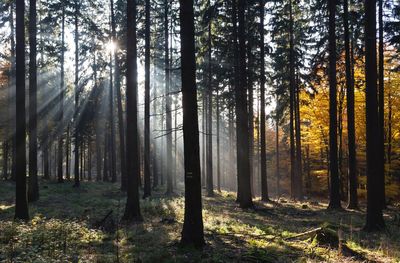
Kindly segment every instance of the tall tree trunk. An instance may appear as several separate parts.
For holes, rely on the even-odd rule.
[[[261,50],[260,57],[261,66],[260,85],[260,89],[261,95],[260,101],[261,105],[260,106],[261,110],[260,121],[260,135],[261,151],[260,155],[261,167],[261,201],[268,201],[269,199],[267,177],[266,142],[266,116],[265,109],[266,105],[265,98],[265,57],[264,28],[265,6],[265,0],[260,0],[260,52]]]
[[[125,131],[123,115],[122,98],[121,94],[120,77],[120,66],[119,59],[117,55],[115,55],[115,73],[116,83],[117,106],[118,108],[118,118],[119,138],[120,162],[121,168],[120,166],[121,172],[121,190],[126,192],[127,188],[127,178],[126,161],[125,138]]]
[[[387,150],[387,156],[388,170],[388,174],[389,178],[391,177],[392,169],[391,165],[392,163],[392,117],[392,103],[393,105],[392,99],[392,95],[391,78],[390,71],[389,73],[389,82],[388,89],[389,87],[388,94],[388,122],[387,145],[388,143]]]
[[[206,104],[207,100],[206,99],[206,91],[207,90],[203,89],[202,94],[202,153],[202,157],[201,162],[202,160],[201,171],[201,181],[202,187],[205,187],[206,185],[206,125],[206,113],[207,109]]]
[[[379,39],[379,71],[378,76],[379,76],[378,99],[378,115],[379,121],[378,125],[379,145],[379,157],[378,162],[380,171],[379,173],[381,176],[379,182],[381,203],[383,208],[386,208],[385,187],[385,153],[384,146],[385,142],[384,133],[384,80],[384,57],[383,20],[383,0],[378,0],[379,10],[378,8]]]
[[[110,58],[110,74],[109,99],[109,123],[110,127],[109,134],[109,154],[110,168],[109,166],[110,172],[111,182],[114,183],[117,181],[116,168],[115,142],[115,136],[114,115],[114,93],[113,72],[112,70],[113,66],[112,53],[111,51]],[[112,38],[113,43],[114,42],[114,38]],[[118,81],[120,80],[115,80]]]
[[[10,44],[11,48],[10,51],[10,80],[12,84],[9,87],[9,93],[8,91],[9,99],[9,118],[10,116],[9,126],[11,153],[11,179],[15,182],[15,164],[16,144],[15,135],[16,137],[15,126],[15,122],[11,121],[15,115],[15,107],[13,107],[15,104],[15,87],[14,89],[15,81],[15,73],[16,75],[15,68],[15,38],[14,15],[14,0],[10,4],[10,19],[9,17],[10,25]]]
[[[107,133],[106,133],[104,137],[104,148],[103,165],[103,182],[109,182],[109,174],[110,170],[109,165],[109,153],[108,155],[109,149],[109,145],[108,140],[109,142],[109,137]]]
[[[235,101],[235,112],[236,110],[236,98],[237,94],[236,93],[240,88],[240,81],[239,77],[240,73],[239,68],[239,55],[238,32],[238,14],[237,1],[239,0],[232,0],[232,13],[233,35],[233,44],[234,52],[233,50],[234,55],[233,64],[234,83]],[[238,172],[238,164],[236,159],[236,175],[237,197],[236,202],[239,202],[240,198],[241,191],[239,191],[240,180]],[[234,149],[232,149],[232,157],[231,161],[234,162]],[[232,118],[232,123],[231,121],[232,127],[232,132],[233,130],[233,112],[231,116]],[[233,133],[232,135],[231,142],[233,142]],[[246,115],[247,113],[247,108],[246,110]],[[236,120],[237,122],[237,118],[236,116]],[[236,141],[236,145],[237,147],[237,143]],[[234,170],[233,167],[232,170]]]
[[[383,177],[382,171],[377,161],[380,157],[380,140],[376,140],[376,135],[379,134],[379,116],[378,112],[379,106],[378,101],[377,78],[376,38],[376,1],[370,0],[365,0],[365,65],[366,87],[366,138],[367,170],[367,212],[365,230],[370,231],[382,230],[385,226],[382,213],[382,202],[380,184],[381,177]]]
[[[70,178],[70,150],[71,146],[70,137],[70,124],[68,124],[66,134],[66,145],[65,149],[66,153],[65,152],[66,157],[66,161],[65,170],[66,178],[69,182]]]
[[[204,239],[202,212],[201,187],[200,160],[198,122],[197,99],[196,76],[194,20],[193,0],[180,0],[181,50],[181,60],[182,96],[183,118],[184,153],[185,175],[185,199],[184,222],[182,232],[181,244],[186,245],[192,245],[200,247],[205,244]]]
[[[329,121],[329,159],[330,181],[330,200],[328,208],[333,209],[340,209],[341,207],[340,193],[339,188],[340,188],[339,181],[338,169],[337,128],[337,103],[336,60],[336,47],[335,24],[336,0],[328,1],[329,23]]]
[[[220,102],[219,89],[217,88],[216,107],[216,122],[217,120],[216,126],[217,146],[217,191],[220,192],[221,192],[221,167],[220,140],[220,124],[221,120],[220,115]],[[216,85],[217,87],[219,86],[217,85]]]
[[[296,197],[299,201],[303,199],[303,178],[302,155],[301,138],[300,105],[300,90],[299,83],[300,82],[296,81],[295,102],[295,127],[296,133],[295,131],[296,147],[296,171],[297,169],[296,178]]]
[[[146,0],[145,5],[145,117],[144,140],[144,188],[143,199],[151,195],[151,185],[150,162],[150,0]]]
[[[15,213],[15,219],[29,220],[26,186],[26,128],[25,105],[25,43],[24,20],[25,7],[24,0],[16,0],[16,106],[16,144],[16,186]]]
[[[164,35],[165,41],[164,45],[165,57],[165,101],[166,123],[166,164],[167,186],[166,195],[173,193],[172,170],[172,164],[173,160],[172,155],[172,121],[171,108],[170,85],[170,69],[169,46],[169,0],[164,0]]]
[[[294,62],[294,52],[293,21],[292,4],[292,0],[290,0],[289,5],[289,39],[290,43],[289,44],[289,68],[290,80],[289,95],[290,109],[289,107],[290,115],[289,125],[290,141],[290,159],[291,167],[290,172],[291,190],[291,194],[292,198],[297,198],[296,177],[297,173],[296,172],[295,144],[294,123],[294,115],[295,93],[295,81]]]
[[[96,121],[95,133],[96,149],[96,181],[98,181],[98,182],[102,180],[102,173],[101,169],[102,165],[102,157],[101,146],[100,129],[99,125],[96,123],[99,123],[99,121]]]
[[[28,194],[28,201],[31,202],[37,201],[39,198],[39,192],[37,172],[38,169],[37,164],[37,151],[38,147],[37,142],[37,68],[36,61],[37,45],[36,4],[36,0],[30,0],[29,21],[29,43],[30,47],[29,58],[29,171]]]
[[[64,126],[63,117],[64,83],[64,61],[65,33],[65,8],[63,4],[62,11],[62,29],[61,36],[62,39],[61,44],[61,63],[60,84],[60,104],[59,121],[59,125],[61,129],[58,140],[58,170],[57,172],[58,182],[61,183],[63,182],[63,130]]]
[[[136,0],[127,0],[127,66],[126,77],[127,81],[126,94],[126,120],[127,128],[126,132],[127,136],[126,141],[127,176],[127,200],[123,217],[124,220],[129,221],[142,221],[141,211],[140,213],[139,192],[140,168],[138,132],[137,90],[138,86],[137,81],[137,47],[136,24]]]
[[[350,35],[348,21],[349,21],[348,8],[348,0],[344,0],[344,11],[343,18],[345,45],[345,55],[346,77],[346,84],[347,106],[347,118],[348,140],[348,204],[347,208],[352,209],[358,209],[357,182],[356,149],[355,140],[355,123],[354,100],[354,83],[353,81],[354,77],[352,73],[351,66],[352,66],[350,50]]]
[[[252,197],[254,197],[254,191],[253,187],[254,179],[254,168],[253,170],[254,162],[254,104],[254,93],[253,82],[252,69],[253,61],[252,52],[251,33],[246,31],[246,37],[248,38],[246,48],[247,65],[246,80],[246,85],[248,92],[248,118],[249,140],[248,138],[249,146],[249,164],[250,185],[251,189]],[[247,21],[245,22],[247,26],[245,27],[251,27],[251,20],[252,18],[250,14],[251,12],[251,5],[246,2],[247,12],[246,17]]]
[[[280,196],[280,173],[279,168],[280,170],[280,165],[279,140],[279,120],[278,113],[276,113],[275,128],[276,128],[275,136],[276,150],[276,188],[277,198],[281,197]],[[276,112],[278,111],[278,99],[277,102],[277,107]]]
[[[207,173],[206,180],[207,196],[211,197],[214,195],[213,182],[213,162],[212,127],[212,75],[212,20],[210,19],[208,27],[208,39],[207,43],[208,47],[208,67],[207,71],[208,77],[207,103],[207,137],[206,135],[207,141],[207,163],[206,167]],[[210,0],[208,0],[208,7],[211,9]]]
[[[74,136],[75,143],[74,156],[75,157],[74,164],[74,187],[80,187],[79,172],[79,146],[80,142],[79,137],[79,115],[78,117],[79,111],[79,95],[80,93],[78,84],[79,84],[78,68],[79,62],[79,46],[78,15],[79,9],[78,2],[79,1],[75,0],[74,4],[75,4],[74,16],[75,34],[75,63],[75,106],[74,119],[75,123]]]
[[[236,108],[237,152],[238,194],[239,199],[238,200],[241,208],[248,208],[253,207],[250,178],[249,147],[249,123],[247,111],[248,107],[247,103],[246,88],[246,60],[245,17],[244,13],[246,4],[244,0],[239,0],[238,7],[238,17],[239,23],[238,28],[239,50],[239,70],[240,74],[239,79],[239,84],[236,88],[235,95]]]
[[[158,167],[157,165],[159,158],[157,158],[158,156],[158,149],[156,140],[153,140],[152,156],[153,174],[153,188],[159,187],[158,186],[159,180]],[[152,85],[153,87],[153,95],[154,99],[153,106],[153,110],[154,114],[157,112],[156,103],[155,101],[157,97],[157,86],[156,86],[153,81]],[[156,127],[157,119],[156,115],[154,115],[153,120],[153,129]],[[155,79],[155,68],[153,68],[153,76]]]

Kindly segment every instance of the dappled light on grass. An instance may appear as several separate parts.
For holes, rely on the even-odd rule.
[[[266,203],[255,200],[256,209],[241,210],[235,202],[235,195],[230,192],[223,191],[212,198],[204,197],[203,210],[206,244],[202,250],[178,247],[183,221],[183,213],[184,201],[182,196],[167,197],[163,195],[164,189],[157,190],[152,197],[141,201],[142,212],[145,219],[143,223],[128,225],[119,224],[125,202],[125,195],[118,190],[118,185],[106,183],[93,183],[83,182],[81,189],[73,189],[70,182],[63,185],[42,181],[41,200],[31,205],[32,219],[26,223],[13,221],[13,199],[12,192],[3,190],[12,187],[12,183],[6,182],[0,186],[0,217],[0,261],[5,260],[47,262],[65,261],[94,262],[116,262],[117,254],[120,262],[171,262],[293,262],[351,262],[350,257],[339,258],[337,248],[321,245],[310,236],[296,238],[299,234],[326,225],[330,225],[341,228],[344,234],[346,245],[365,259],[380,262],[395,262],[400,259],[400,248],[399,229],[393,220],[397,207],[387,211],[385,216],[388,223],[389,234],[370,234],[360,231],[364,222],[364,214],[358,211],[327,212],[325,203],[312,201],[296,202],[282,198],[278,201]],[[106,224],[99,227],[99,222],[111,211]]]

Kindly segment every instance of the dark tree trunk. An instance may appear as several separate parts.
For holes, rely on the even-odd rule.
[[[121,184],[121,188],[122,192],[127,190],[127,184],[126,186],[127,180],[126,160],[125,141],[125,132],[123,114],[122,100],[121,91],[120,80],[119,82],[120,76],[120,67],[119,60],[117,56],[115,56],[115,78],[119,81],[116,81],[116,90],[118,110],[118,116],[119,138],[119,146],[120,154]]]
[[[58,182],[61,183],[63,182],[63,126],[64,128],[63,121],[63,111],[64,89],[64,58],[65,36],[65,8],[63,4],[62,11],[62,29],[61,36],[62,34],[61,53],[61,63],[60,84],[60,104],[59,121],[59,125],[61,129],[58,140],[58,170],[57,172]]]
[[[150,154],[150,0],[146,0],[145,5],[145,66],[145,113],[144,150],[144,188],[143,199],[151,195],[151,189]]]
[[[104,139],[104,148],[103,165],[103,182],[109,182],[109,168],[109,153],[108,155],[109,149],[108,145],[109,146],[108,142],[109,138],[108,134],[105,134]]]
[[[164,45],[165,57],[165,101],[166,123],[166,164],[167,186],[166,195],[173,193],[172,170],[172,164],[173,160],[172,155],[172,122],[171,107],[170,86],[170,69],[169,46],[169,1],[165,0],[164,3],[165,7],[164,14],[164,35],[165,41]]]
[[[260,135],[261,151],[260,155],[261,169],[261,201],[268,201],[269,199],[267,177],[267,171],[266,148],[266,117],[265,108],[266,104],[265,99],[265,54],[264,31],[265,2],[266,1],[262,0],[260,2],[260,51],[261,49],[260,58],[261,65],[260,88],[261,96],[260,100],[261,106],[260,105],[261,110],[260,121]]]
[[[17,0],[16,3],[16,106],[15,104],[16,110],[16,161],[16,187],[15,210],[15,219],[29,220],[26,186],[26,128],[25,105],[25,43],[24,20],[25,7],[24,0]]]
[[[345,50],[346,76],[346,84],[347,106],[347,116],[348,138],[348,209],[358,209],[357,184],[356,157],[355,134],[355,123],[354,100],[354,85],[353,81],[354,77],[352,73],[351,66],[350,41],[350,35],[348,21],[349,21],[348,8],[348,0],[344,0],[344,12],[343,16],[344,24]]]
[[[29,21],[29,43],[30,47],[29,58],[29,171],[28,194],[28,201],[31,202],[37,201],[39,198],[39,192],[37,172],[38,169],[37,164],[37,151],[38,147],[37,142],[37,67],[36,63],[37,45],[37,33],[36,16],[37,18],[36,9],[36,0],[30,0]]]
[[[299,83],[300,82],[296,81],[295,102],[295,127],[296,133],[295,131],[296,147],[296,171],[297,169],[296,178],[296,197],[299,201],[303,199],[303,178],[302,155],[301,138],[300,105],[300,94]]]
[[[98,182],[102,180],[102,173],[101,169],[102,165],[102,160],[101,145],[100,132],[100,128],[96,125],[95,129],[96,129],[95,135],[96,147],[96,181],[98,181]],[[98,124],[98,121],[97,122]]]
[[[66,178],[69,182],[70,178],[70,150],[71,146],[70,137],[70,126],[68,123],[66,134],[66,145],[65,149],[66,153],[65,152],[66,157],[66,161],[65,170]]]
[[[78,2],[79,1],[75,0],[74,4],[75,4],[74,16],[75,34],[75,63],[75,106],[74,119],[75,123],[74,136],[75,143],[74,156],[75,157],[74,164],[74,187],[80,187],[79,172],[79,146],[80,142],[79,137],[79,115],[78,117],[79,111],[79,88],[78,84],[79,80],[78,72],[79,58],[79,46],[78,15],[79,9]]]
[[[392,165],[392,116],[392,103],[393,105],[392,98],[391,78],[389,71],[389,82],[388,89],[389,87],[388,94],[388,122],[387,141],[387,145],[388,143],[387,150],[387,155],[388,171],[388,175],[390,179],[392,171],[391,163]]]
[[[291,194],[292,198],[297,198],[296,177],[296,170],[295,145],[294,122],[294,115],[295,93],[295,83],[294,60],[294,50],[293,23],[292,4],[292,0],[290,0],[289,5],[289,39],[290,43],[289,52],[289,71],[290,77],[289,96],[290,108],[289,106],[290,116],[289,124],[290,150],[290,159],[291,167],[290,172],[291,190]]]
[[[276,188],[277,198],[281,197],[280,196],[280,173],[279,168],[280,170],[280,165],[279,140],[279,119],[277,111],[278,111],[278,105],[277,103],[276,116],[275,125],[276,131],[275,135],[276,135],[275,141],[276,145]]]
[[[11,179],[15,182],[15,157],[16,151],[15,126],[15,122],[12,122],[12,116],[15,116],[15,107],[13,107],[15,104],[15,89],[12,88],[15,84],[15,73],[16,75],[15,68],[15,42],[14,11],[14,0],[10,4],[10,19],[9,17],[10,25],[10,43],[11,47],[10,54],[10,78],[12,85],[10,85],[8,94],[9,96],[10,121],[9,126],[10,132],[11,160]]]
[[[158,167],[157,165],[159,158],[157,158],[158,156],[158,149],[156,140],[153,140],[152,154],[153,176],[153,188],[159,187],[158,186],[159,180]],[[154,100],[157,98],[157,86],[156,86],[153,81],[152,86],[153,84],[153,92]],[[156,127],[157,119],[155,115],[153,118],[153,127]],[[154,101],[153,105],[153,112],[156,113],[157,111],[156,104]],[[153,69],[153,78],[155,75],[155,69]]]
[[[221,120],[220,115],[220,100],[219,91],[217,87],[216,107],[216,122],[217,120],[216,126],[217,146],[217,188],[218,192],[221,192],[221,163],[220,144],[220,124]]]
[[[201,162],[202,160],[201,171],[201,181],[202,187],[205,187],[206,185],[206,110],[207,112],[206,103],[206,91],[207,90],[203,89],[202,94],[202,157]]]
[[[248,109],[246,91],[246,48],[245,41],[246,43],[245,34],[245,17],[244,13],[246,4],[244,0],[239,0],[238,9],[238,19],[239,23],[238,28],[239,50],[239,70],[240,74],[239,79],[239,84],[236,88],[235,93],[236,110],[237,150],[238,195],[238,200],[241,208],[249,208],[253,207],[250,178],[249,147],[249,130],[248,123],[249,125],[247,110]]]
[[[339,190],[340,187],[338,171],[337,126],[337,105],[336,60],[336,47],[335,24],[336,0],[328,1],[329,23],[329,115],[330,113],[329,120],[330,118],[329,127],[329,159],[330,181],[330,200],[328,208],[333,209],[340,209],[341,207],[340,191]]]
[[[8,178],[8,161],[9,149],[8,141],[4,139],[2,147],[3,149],[3,170],[2,175],[4,180],[7,180]],[[8,105],[7,106],[8,108]]]
[[[202,212],[201,187],[200,155],[199,150],[199,139],[198,122],[197,99],[196,76],[194,20],[193,0],[180,0],[181,50],[181,58],[182,96],[183,118],[184,153],[185,175],[185,201],[184,222],[182,232],[181,244],[186,245],[192,245],[200,247],[205,244],[204,239]]]
[[[206,182],[207,196],[210,197],[214,195],[213,180],[213,166],[212,131],[212,20],[210,19],[208,27],[208,39],[207,43],[208,47],[208,79],[207,102],[207,134],[206,138],[207,142],[206,141],[207,147],[207,155],[206,153],[207,158],[206,171],[207,169]],[[210,0],[208,2],[208,7],[211,8],[210,4]]]
[[[384,133],[384,75],[384,57],[383,20],[383,0],[378,0],[379,9],[378,12],[379,36],[379,70],[378,77],[379,75],[378,105],[379,121],[378,125],[379,145],[379,157],[378,162],[380,171],[379,174],[381,175],[379,183],[380,195],[382,207],[386,209],[385,186],[385,151],[384,146],[385,142]]]
[[[139,192],[140,168],[139,152],[138,133],[137,96],[137,90],[138,86],[137,81],[137,48],[136,25],[136,0],[127,0],[127,66],[126,77],[127,81],[126,94],[126,120],[127,128],[126,132],[127,136],[126,141],[127,176],[127,200],[125,209],[123,219],[127,221],[142,221],[141,211],[140,213]]]
[[[109,131],[109,159],[110,167],[109,166],[111,181],[113,183],[117,182],[116,167],[115,143],[115,136],[114,115],[114,92],[113,73],[112,69],[113,67],[112,52],[110,55],[110,74],[109,99],[109,126],[110,124]],[[112,40],[114,43],[114,38],[113,36]],[[120,80],[115,80],[118,81]]]
[[[236,91],[240,90],[239,67],[239,55],[238,32],[238,19],[237,0],[232,0],[232,13],[233,35],[233,49],[234,47],[233,55],[234,57],[233,62],[234,84],[234,92],[236,93]],[[240,198],[241,191],[239,191],[239,185],[240,179],[238,174],[237,173],[238,169],[238,164],[236,161],[236,175],[237,197],[236,202],[239,202]],[[231,161],[233,162],[234,156],[234,150],[232,146],[232,157]],[[232,117],[231,121],[232,119],[231,125],[233,126],[233,112],[231,116]],[[231,142],[233,142],[233,136],[234,138],[233,133],[232,134]],[[236,100],[235,102],[235,111],[236,109]],[[237,95],[235,94],[235,100]],[[247,108],[246,110],[246,115],[247,113]],[[232,132],[233,132],[233,127],[232,128]],[[234,170],[232,167],[232,171]]]
[[[381,177],[383,177],[382,171],[377,163],[380,157],[380,140],[376,140],[376,135],[379,134],[379,116],[378,111],[379,107],[378,103],[377,76],[376,42],[376,1],[370,0],[365,0],[365,65],[366,87],[366,138],[367,170],[367,212],[365,230],[370,231],[382,230],[385,226],[382,213],[382,202],[380,184]]]

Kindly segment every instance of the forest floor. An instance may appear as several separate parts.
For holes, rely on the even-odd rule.
[[[283,198],[275,202],[265,203],[256,200],[256,209],[242,210],[237,206],[234,193],[223,192],[212,198],[204,197],[204,221],[206,245],[201,251],[190,248],[183,248],[178,245],[183,221],[183,197],[179,194],[168,198],[163,196],[164,190],[155,191],[152,198],[140,201],[144,222],[128,226],[119,224],[118,219],[122,216],[125,200],[125,194],[120,192],[117,184],[103,183],[83,183],[79,189],[73,188],[71,183],[60,184],[41,181],[40,191],[40,200],[30,205],[31,220],[26,223],[13,221],[14,205],[14,183],[1,181],[0,186],[0,262],[400,262],[400,207],[391,206],[385,213],[387,232],[371,234],[361,230],[365,219],[364,212],[351,210],[335,211],[327,211],[325,202],[317,201],[294,202]],[[340,244],[348,248],[352,253],[339,255],[336,242],[322,242],[312,234],[300,234],[322,226],[328,226],[338,232],[341,240]],[[103,220],[110,211],[113,212]]]

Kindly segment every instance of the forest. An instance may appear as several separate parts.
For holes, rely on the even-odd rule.
[[[0,0],[0,262],[396,262],[400,262],[400,0],[33,0]]]

